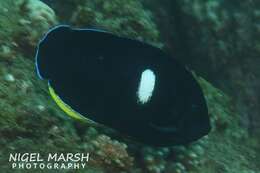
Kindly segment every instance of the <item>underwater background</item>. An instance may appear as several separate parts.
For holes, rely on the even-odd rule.
[[[62,172],[95,173],[254,173],[260,173],[260,69],[260,3],[256,0],[251,0],[240,2],[232,0],[226,1],[218,0],[57,0],[0,0],[0,169],[0,173],[19,172]],[[57,106],[49,96],[46,83],[38,79],[35,72],[34,57],[37,44],[47,30],[58,24],[68,24],[78,27],[89,27],[102,28],[116,34],[140,40],[169,51],[176,58],[192,69],[205,94],[213,128],[209,135],[187,146],[180,146],[157,148],[136,143],[122,138],[108,129],[101,129],[77,122],[67,117]],[[8,161],[9,153],[17,152],[39,152],[43,154],[56,152],[63,153],[89,152],[91,156],[87,168],[78,170],[23,170],[11,169]]]

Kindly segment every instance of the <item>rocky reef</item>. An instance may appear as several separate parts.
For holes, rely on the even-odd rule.
[[[151,0],[143,0],[147,6],[153,10],[166,44],[169,49],[179,54],[179,59],[187,64],[198,73],[206,78],[212,83],[235,99],[235,107],[239,112],[243,126],[247,128],[251,135],[255,136],[259,136],[260,132],[259,123],[260,125],[259,110],[260,103],[259,96],[260,78],[259,63],[259,38],[260,33],[259,24],[259,9],[260,5],[258,1],[254,0],[241,2],[233,1],[209,0],[176,0],[172,1],[168,0],[161,1]],[[175,32],[168,32],[169,28]]]
[[[88,172],[99,173],[193,173],[216,173],[220,172],[233,173],[258,173],[260,160],[256,156],[256,145],[251,145],[254,141],[248,137],[248,132],[239,125],[239,115],[234,108],[232,100],[223,92],[212,85],[204,79],[193,73],[203,89],[209,109],[213,130],[209,135],[196,142],[187,146],[156,148],[148,146],[137,144],[132,141],[123,139],[105,129],[98,129],[85,124],[81,124],[67,117],[55,104],[49,97],[46,84],[37,79],[34,67],[34,56],[36,44],[45,32],[51,27],[57,24],[70,24],[77,27],[101,27],[117,34],[139,39],[160,47],[164,47],[164,43],[161,38],[159,30],[150,11],[138,0],[114,0],[110,1],[90,0],[43,1],[46,3],[36,0],[11,0],[7,1],[0,1],[0,132],[0,172],[40,172],[34,169],[26,170],[11,169],[8,161],[9,153],[22,152],[39,152],[44,155],[50,152],[60,153],[65,152],[90,152],[90,160],[85,169],[77,170],[78,173]],[[70,170],[39,170],[43,172],[74,172]]]

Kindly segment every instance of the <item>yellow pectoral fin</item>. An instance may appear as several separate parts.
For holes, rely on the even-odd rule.
[[[96,124],[95,122],[85,117],[71,108],[71,107],[62,101],[60,97],[56,94],[53,88],[50,85],[48,86],[50,94],[53,99],[60,108],[67,114],[71,117],[77,120],[79,120],[83,122],[91,123],[92,124]]]

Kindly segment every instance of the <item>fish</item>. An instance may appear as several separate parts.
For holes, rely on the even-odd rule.
[[[204,95],[200,86],[190,71],[172,56],[163,50],[142,41],[117,35],[101,29],[81,28],[77,28],[67,25],[59,25],[49,30],[39,42],[36,52],[35,60],[36,70],[40,79],[47,81],[50,95],[60,108],[71,117],[80,121],[87,122],[93,125],[100,125],[111,128],[125,136],[144,144],[155,146],[164,146],[185,145],[195,141],[201,138],[209,133],[211,128],[207,105]]]

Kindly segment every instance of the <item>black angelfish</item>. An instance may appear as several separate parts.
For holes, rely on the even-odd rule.
[[[210,125],[207,107],[202,91],[192,74],[181,65],[173,58],[160,49],[139,41],[120,37],[110,33],[101,30],[89,29],[74,29],[68,26],[57,26],[49,31],[39,43],[36,58],[36,66],[38,74],[41,79],[47,79],[49,83],[49,90],[52,97],[61,108],[69,115],[77,119],[90,121],[107,126],[116,130],[141,142],[152,145],[161,146],[166,146],[184,144],[194,141],[209,133],[210,129]]]

